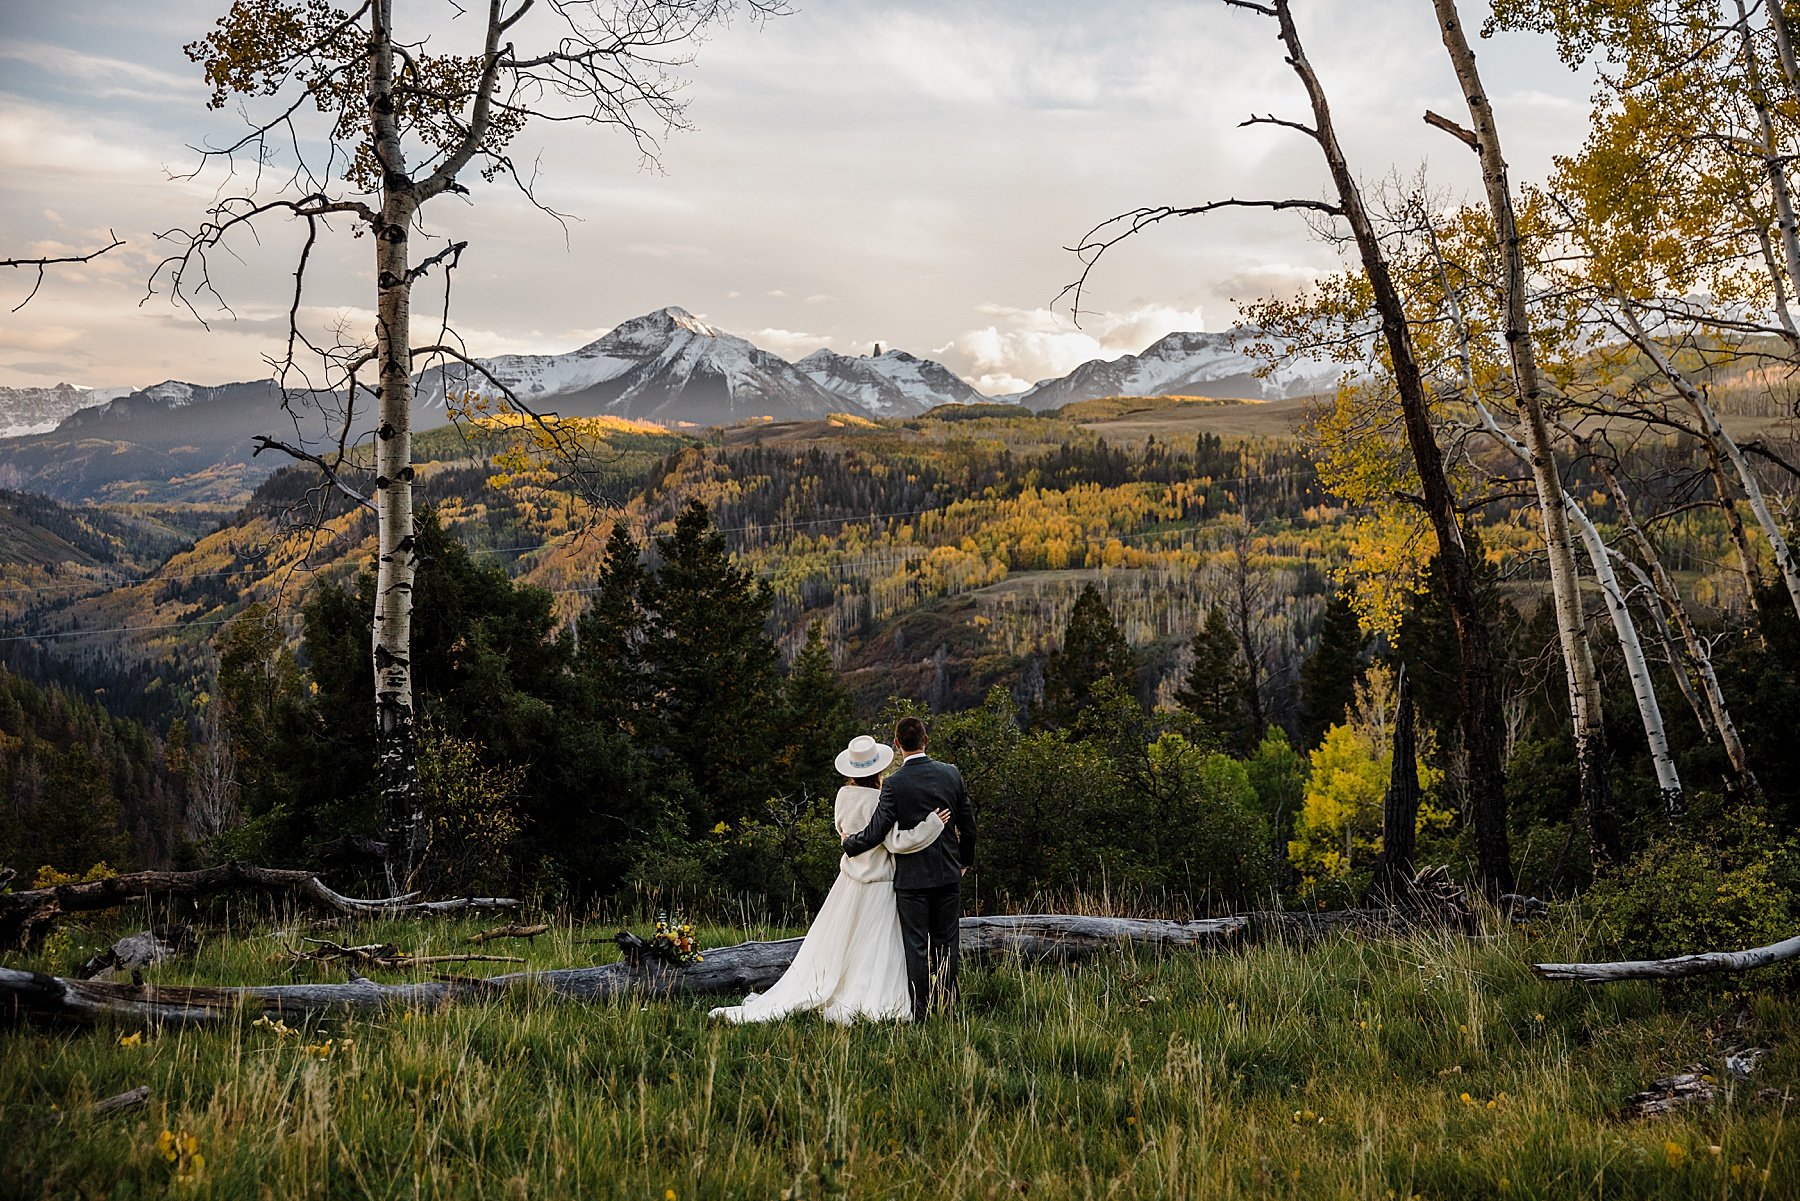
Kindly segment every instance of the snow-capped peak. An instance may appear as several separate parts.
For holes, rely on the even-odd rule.
[[[982,399],[969,384],[940,364],[892,348],[879,354],[854,357],[823,348],[798,361],[794,366],[821,387],[878,416],[912,416],[943,403],[972,403]]]
[[[665,317],[674,324],[693,333],[707,337],[715,337],[719,335],[714,328],[696,318],[684,309],[677,306],[669,306],[657,312],[656,316]]]
[[[171,408],[182,407],[191,403],[194,397],[194,389],[193,385],[178,381],[170,380],[144,389],[142,394]]]

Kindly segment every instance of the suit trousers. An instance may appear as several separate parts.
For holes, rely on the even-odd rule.
[[[955,996],[959,949],[959,926],[961,914],[960,881],[923,889],[895,889],[896,904],[900,922],[914,1021],[923,1021],[934,1008],[946,1006]]]

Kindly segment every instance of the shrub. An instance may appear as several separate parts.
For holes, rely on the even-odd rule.
[[[432,891],[450,896],[502,891],[512,877],[514,855],[522,826],[515,804],[526,772],[515,766],[494,767],[481,762],[482,747],[473,740],[454,737],[428,725],[422,727],[418,751],[419,779],[427,825],[427,848],[422,869]]]
[[[762,899],[779,909],[786,905],[794,912],[814,912],[835,880],[842,852],[834,820],[834,798],[803,793],[798,799],[779,795],[766,800],[761,814],[742,819],[735,824],[720,820],[712,832],[714,859],[718,866],[718,880],[733,894],[748,894]]]
[[[1685,830],[1665,836],[1595,883],[1583,901],[1609,951],[1626,958],[1659,958],[1710,950],[1735,950],[1764,945],[1792,935],[1800,922],[1800,840],[1778,833],[1760,813],[1742,810],[1708,817],[1696,811]]]

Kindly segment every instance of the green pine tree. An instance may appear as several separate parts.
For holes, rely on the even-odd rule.
[[[1253,734],[1246,697],[1248,684],[1239,646],[1222,608],[1213,608],[1192,643],[1193,663],[1176,697],[1177,703],[1197,717],[1206,731],[1215,737],[1226,752],[1242,758],[1251,752]]]
[[[659,568],[645,585],[644,598],[651,615],[641,652],[655,704],[656,733],[673,760],[684,767],[697,792],[696,825],[706,830],[718,819],[734,821],[758,812],[769,794],[781,699],[777,647],[765,630],[773,612],[770,588],[733,563],[706,507],[693,501],[678,516],[673,534],[656,539]]]
[[[613,728],[629,731],[648,700],[641,654],[647,622],[643,596],[648,578],[638,544],[633,540],[624,520],[615,523],[608,539],[593,601],[577,622],[577,672],[587,684],[588,703],[598,718]]]
[[[1300,718],[1303,747],[1318,746],[1329,726],[1343,721],[1346,711],[1354,699],[1356,685],[1364,676],[1363,651],[1366,642],[1356,613],[1344,595],[1335,595],[1326,608],[1317,649],[1302,666],[1300,676],[1302,697]]]
[[[1039,723],[1052,728],[1071,728],[1084,708],[1090,704],[1099,681],[1112,678],[1129,692],[1136,684],[1137,659],[1098,591],[1090,582],[1080,592],[1063,636],[1061,648],[1049,656],[1044,667],[1044,691]]]
[[[843,684],[824,638],[822,623],[815,621],[809,628],[807,641],[793,662],[782,687],[782,730],[785,744],[777,756],[776,787],[783,791],[805,791],[817,796],[832,796],[839,779],[832,760],[857,731],[851,699]]]

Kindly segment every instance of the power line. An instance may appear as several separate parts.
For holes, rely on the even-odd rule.
[[[225,617],[221,618],[186,620],[168,623],[94,630],[75,630],[17,635],[0,637],[0,643],[23,641],[38,641],[68,638],[164,630],[224,624],[234,618]]]

